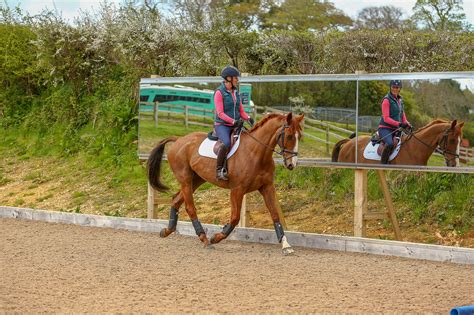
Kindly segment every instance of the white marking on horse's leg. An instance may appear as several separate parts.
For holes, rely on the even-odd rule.
[[[460,136],[458,136],[458,144],[456,150],[456,152],[457,156],[455,160],[456,162],[456,167],[458,167],[460,162],[459,159],[460,148],[461,140]]]
[[[289,244],[285,235],[284,235],[281,242],[282,244],[282,251],[284,255],[288,255],[293,253],[294,251],[290,244]]]
[[[299,133],[297,132],[295,136],[296,136],[296,141],[295,145],[293,149],[294,152],[298,152],[298,141]],[[298,156],[293,156],[292,159],[292,163],[295,167],[296,166],[298,158],[296,157]]]

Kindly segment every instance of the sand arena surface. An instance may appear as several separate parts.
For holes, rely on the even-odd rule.
[[[447,314],[452,307],[474,303],[474,266],[432,262],[389,257],[297,248],[294,256],[286,257],[280,253],[280,246],[225,241],[212,250],[202,248],[197,237],[172,236],[162,240],[157,233],[146,233],[0,218],[0,312],[98,312],[205,313],[281,313],[310,312],[314,313],[371,312],[430,312]]]

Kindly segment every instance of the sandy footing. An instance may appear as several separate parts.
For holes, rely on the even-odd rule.
[[[279,246],[224,241],[213,250],[203,249],[197,237],[171,236],[163,240],[156,234],[9,219],[0,219],[0,313],[9,312],[142,312],[161,313],[165,312],[224,313],[251,312],[255,313],[296,312],[329,313],[367,312],[402,313],[426,312],[447,314],[452,307],[474,303],[474,266],[431,262],[390,257],[297,248],[294,256],[282,256]]]

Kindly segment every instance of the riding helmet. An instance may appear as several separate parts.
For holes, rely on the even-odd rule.
[[[390,87],[394,86],[402,88],[402,81],[400,80],[391,80],[389,85]]]
[[[225,79],[230,76],[231,77],[240,77],[240,73],[238,69],[232,66],[228,65],[223,69],[221,73],[221,77]]]

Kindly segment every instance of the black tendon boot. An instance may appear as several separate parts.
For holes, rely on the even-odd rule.
[[[391,154],[393,146],[394,145],[385,145],[385,146],[382,152],[381,157],[381,163],[384,164],[389,164],[389,158]]]
[[[218,152],[217,157],[216,175],[216,179],[220,180],[224,180],[226,181],[228,180],[227,169],[225,164],[226,161],[227,149],[225,145],[221,145]]]

